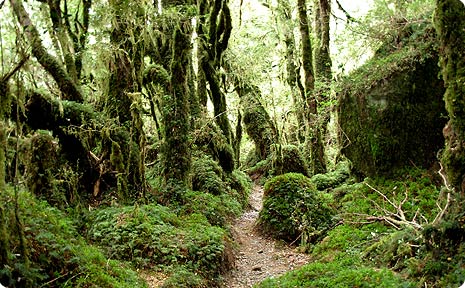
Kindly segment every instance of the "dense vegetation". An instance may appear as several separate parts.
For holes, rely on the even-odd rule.
[[[373,0],[362,14],[351,8],[354,1],[303,0],[251,1],[204,0],[190,1],[57,0],[35,1],[8,0],[0,4],[0,192],[0,284],[9,287],[147,287],[147,280],[156,279],[161,287],[221,287],[223,273],[234,268],[236,244],[229,226],[247,207],[252,180],[264,187],[264,201],[257,225],[259,231],[310,254],[311,263],[278,278],[266,280],[256,287],[457,287],[465,281],[465,225],[463,207],[465,191],[465,84],[464,48],[465,6],[460,0]]]

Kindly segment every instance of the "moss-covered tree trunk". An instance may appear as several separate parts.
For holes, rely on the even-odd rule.
[[[23,27],[26,37],[30,43],[31,47],[32,53],[37,60],[42,66],[55,80],[63,94],[63,99],[81,102],[85,99],[84,98],[79,86],[74,81],[56,58],[47,52],[41,41],[39,32],[32,22],[23,5],[21,0],[10,0],[11,5],[20,25]]]
[[[248,135],[253,141],[255,145],[255,152],[260,160],[265,160],[271,153],[271,144],[278,144],[277,130],[270,116],[261,102],[261,94],[258,87],[247,84],[242,81],[239,81],[243,83],[238,85],[236,89],[241,100],[241,105],[243,112],[243,121]]]
[[[315,79],[313,67],[312,50],[310,29],[308,21],[306,1],[304,0],[298,0],[297,2],[299,25],[301,38],[302,58],[302,67],[304,75],[304,83],[305,93],[304,97],[305,109],[305,113],[307,121],[307,138],[306,140],[310,156],[309,167],[312,174],[324,173],[326,169],[325,165],[323,141],[319,132],[317,104],[317,100],[314,93],[315,83]]]
[[[222,145],[214,150],[221,150],[222,154],[218,160],[225,171],[231,172],[234,168],[234,151],[232,147],[235,142],[231,125],[228,118],[226,96],[221,86],[222,83],[219,70],[223,64],[222,56],[227,47],[231,33],[232,27],[232,21],[229,8],[226,1],[221,0],[207,1],[203,0],[198,2],[198,8],[200,13],[197,31],[199,42],[198,54],[200,70],[197,75],[198,87],[197,93],[199,104],[205,107],[207,100],[207,96],[209,95],[214,108],[213,115],[216,123],[226,138],[226,145]],[[209,89],[207,91],[207,83]]]
[[[188,177],[191,165],[191,155],[189,137],[190,128],[189,113],[189,103],[190,93],[188,83],[187,84],[190,65],[191,47],[190,40],[192,29],[190,23],[190,19],[183,19],[175,31],[174,36],[171,70],[171,80],[168,94],[163,97],[162,108],[164,131],[163,175],[167,186],[168,197],[167,201],[181,201],[180,188],[188,186]]]
[[[141,53],[143,42],[135,40],[135,34],[140,31],[140,22],[144,15],[143,6],[120,0],[110,0],[110,5],[114,13],[113,29],[110,35],[110,40],[114,47],[119,47],[114,52],[109,64],[110,77],[108,95],[104,95],[103,100],[108,115],[116,119],[121,126],[126,128],[129,133],[129,141],[120,141],[115,145],[111,144],[112,162],[117,163],[118,179],[118,188],[120,196],[128,200],[133,200],[144,194],[145,188],[145,170],[144,165],[145,155],[144,151],[145,141],[141,115],[142,111],[141,89],[142,83],[142,74],[143,66]]]
[[[435,12],[435,25],[440,41],[440,52],[442,73],[446,88],[444,98],[449,117],[449,121],[443,131],[446,142],[446,146],[441,160],[445,167],[450,184],[453,186],[463,200],[465,191],[465,43],[465,8],[463,3],[458,0],[436,0],[437,6]]]
[[[292,15],[293,12],[290,4],[288,0],[279,0],[278,5],[277,24],[279,29],[284,37],[284,42],[286,46],[286,52],[285,56],[286,70],[287,75],[286,80],[291,90],[291,95],[293,100],[294,114],[297,121],[297,125],[292,132],[291,138],[296,140],[300,143],[304,143],[306,127],[304,111],[305,107],[304,101],[305,97],[305,90],[300,77],[300,68],[297,64],[299,61],[296,51],[296,43],[293,31],[295,26],[293,22]]]

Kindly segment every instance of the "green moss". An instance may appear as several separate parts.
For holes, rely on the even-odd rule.
[[[260,101],[259,94],[251,92],[241,96],[241,105],[243,108],[243,121],[248,135],[254,142],[257,155],[262,160],[266,159],[270,154],[271,145],[277,143],[276,134],[276,129],[267,111]]]
[[[462,2],[455,0],[438,0],[435,12],[435,27],[439,35],[441,56],[441,62],[442,74],[445,82],[446,90],[444,96],[447,111],[449,115],[449,122],[444,131],[446,138],[446,146],[442,160],[444,165],[451,185],[458,191],[464,191],[465,159],[465,122],[465,62],[464,58],[465,52],[463,45],[465,38],[462,32],[465,28],[464,13],[464,6]]]
[[[38,200],[32,195],[26,191],[19,191],[19,212],[23,222],[24,232],[28,245],[30,262],[28,266],[24,265],[23,258],[19,253],[18,248],[19,244],[15,221],[14,208],[15,198],[13,188],[9,187],[0,193],[0,200],[4,205],[4,222],[10,234],[9,241],[9,265],[0,268],[0,278],[3,284],[9,287],[23,287],[26,281],[33,287],[49,286],[62,287],[146,287],[144,282],[139,279],[131,266],[118,261],[106,259],[100,250],[86,243],[73,225],[73,221],[62,212],[50,206],[47,202]]]
[[[271,156],[273,164],[273,171],[271,174],[276,176],[281,174],[292,173],[300,173],[306,176],[309,176],[309,172],[307,163],[301,151],[298,146],[292,145],[272,145],[272,154]]]
[[[193,190],[198,191],[209,193],[216,195],[227,194],[227,187],[223,180],[225,176],[223,171],[217,162],[213,161],[210,157],[204,155],[194,161],[192,165],[192,186]]]
[[[320,238],[325,230],[333,221],[332,217],[334,212],[328,205],[331,200],[330,196],[316,190],[315,186],[311,183],[310,179],[301,174],[295,173],[290,173],[278,176],[266,181],[264,188],[264,199],[263,208],[260,212],[259,217],[259,223],[261,228],[275,237],[289,241],[294,241],[300,237],[302,244],[310,243]]]
[[[322,190],[330,188],[334,188],[342,184],[350,175],[349,161],[345,161],[337,164],[336,168],[334,171],[323,174],[317,174],[311,177],[311,182],[316,186],[317,190]]]
[[[340,136],[344,147],[342,151],[352,162],[355,173],[361,176],[392,175],[399,168],[415,166],[429,168],[436,160],[436,152],[442,148],[444,141],[442,130],[446,121],[443,117],[445,111],[442,96],[444,92],[443,83],[437,76],[439,71],[437,66],[438,54],[435,44],[434,31],[430,26],[424,26],[420,33],[406,41],[404,46],[386,55],[380,55],[376,56],[366,64],[351,74],[342,82],[339,95],[338,116],[341,129]]]

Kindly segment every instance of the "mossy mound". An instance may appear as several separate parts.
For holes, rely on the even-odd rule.
[[[259,223],[264,232],[268,233],[277,238],[289,241],[294,241],[300,237],[303,242],[311,242],[319,238],[324,230],[332,223],[334,212],[328,204],[331,200],[330,195],[317,191],[315,186],[311,182],[309,178],[299,173],[287,173],[270,179],[265,183],[264,190],[264,201],[263,208],[259,215]]]
[[[317,190],[324,190],[330,188],[334,188],[340,185],[349,178],[350,174],[350,170],[348,161],[344,161],[337,164],[336,169],[333,171],[323,174],[316,174],[311,177],[311,182],[316,186]]]
[[[289,173],[300,173],[308,177],[309,176],[309,172],[307,163],[301,151],[298,146],[292,145],[272,145],[273,151],[272,156],[274,175],[277,175]]]
[[[225,230],[216,226],[212,226],[204,215],[197,213],[178,216],[167,207],[154,204],[149,205],[118,207],[112,207],[96,211],[88,218],[89,226],[87,233],[88,239],[102,248],[109,257],[129,261],[141,268],[166,267],[166,272],[171,273],[175,269],[182,269],[198,275],[211,286],[215,286],[220,274],[232,265],[231,253],[232,249]],[[177,277],[175,272],[172,277]]]
[[[415,166],[429,168],[432,163],[436,161],[436,153],[445,145],[442,130],[446,123],[444,103],[442,99],[444,92],[444,85],[442,80],[438,78],[439,69],[437,49],[434,44],[436,40],[433,29],[428,26],[423,28],[418,32],[412,34],[409,39],[404,41],[401,47],[387,55],[381,53],[350,75],[343,81],[339,94],[338,117],[341,130],[340,136],[343,146],[342,153],[351,160],[355,173],[362,176],[390,175],[400,168]]]
[[[208,156],[204,155],[194,160],[192,164],[192,186],[193,190],[197,191],[201,191],[215,195],[219,195],[227,193],[227,187],[225,182],[223,181],[225,176],[223,170],[219,164]]]
[[[21,237],[18,233],[16,218],[14,214],[15,198],[13,188],[7,187],[0,195],[0,202],[3,203],[0,212],[1,230],[10,231],[9,236],[2,235],[2,249],[8,248],[8,263],[2,263],[0,269],[0,283],[7,287],[142,287],[146,287],[145,282],[139,279],[131,266],[122,262],[106,258],[100,250],[87,244],[75,228],[73,221],[62,212],[51,206],[46,202],[37,200],[33,195],[25,191],[19,191],[19,215],[22,220],[21,228],[23,231],[28,259],[27,264],[21,248]]]

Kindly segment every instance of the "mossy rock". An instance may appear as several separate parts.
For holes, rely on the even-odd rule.
[[[442,98],[444,93],[444,82],[438,78],[439,71],[437,50],[434,44],[436,40],[433,28],[425,27],[421,35],[416,34],[410,41],[406,41],[405,46],[385,56],[379,55],[351,74],[341,85],[341,90],[339,94],[338,116],[341,129],[340,137],[343,145],[342,153],[351,160],[354,172],[360,176],[392,175],[398,169],[414,166],[429,168],[436,160],[436,153],[445,145],[442,130],[446,123],[444,102]]]
[[[206,155],[204,155],[194,160],[192,164],[192,186],[193,190],[198,191],[206,192],[215,195],[227,194],[227,186],[223,180],[225,176],[223,170],[219,164],[210,157]]]
[[[274,175],[284,174],[289,173],[300,173],[308,177],[309,173],[308,166],[304,156],[298,146],[292,145],[273,145],[273,152],[272,154],[274,166]]]
[[[270,179],[265,183],[264,190],[264,201],[263,208],[259,215],[259,224],[263,231],[270,234],[274,237],[288,241],[293,241],[301,237],[310,242],[315,240],[314,236],[320,236],[325,229],[332,223],[332,218],[334,212],[329,205],[330,199],[329,195],[318,191],[308,177],[298,173],[287,173]]]

